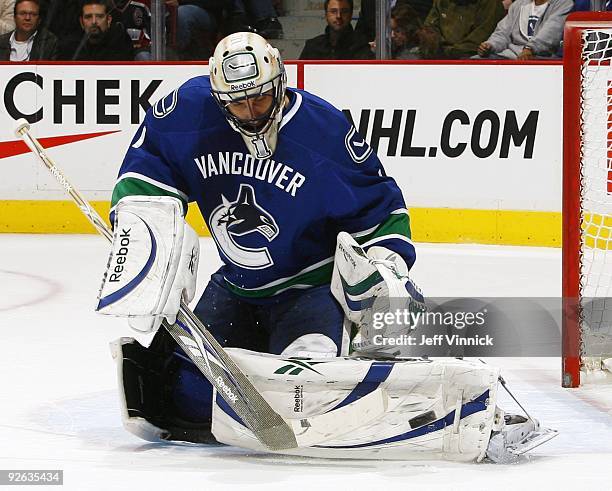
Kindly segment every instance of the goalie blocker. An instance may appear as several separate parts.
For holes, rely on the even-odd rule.
[[[115,209],[113,244],[100,291],[96,310],[100,313],[128,318],[129,325],[137,331],[146,332],[157,330],[164,317],[173,325],[179,308],[181,297],[188,303],[195,296],[199,251],[198,235],[185,221],[182,214],[182,203],[177,199],[165,196],[129,196],[120,200]]]

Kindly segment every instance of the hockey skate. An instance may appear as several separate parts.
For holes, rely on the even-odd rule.
[[[552,439],[558,435],[558,431],[548,428],[542,428],[537,420],[528,418],[524,416],[506,414],[498,408],[496,414],[494,428],[486,452],[486,457],[491,461],[495,463],[508,463],[517,461],[521,455]]]

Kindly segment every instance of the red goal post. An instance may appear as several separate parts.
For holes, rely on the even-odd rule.
[[[564,62],[563,185],[563,327],[562,382],[564,387],[577,387],[594,373],[601,373],[607,359],[612,358],[612,65],[612,12],[576,12],[567,17],[564,35]]]

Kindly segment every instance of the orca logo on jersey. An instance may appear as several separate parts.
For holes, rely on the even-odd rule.
[[[354,126],[351,127],[345,138],[345,144],[349,154],[355,163],[359,164],[365,161],[372,154],[372,150],[367,143],[364,138],[360,136]]]
[[[267,247],[253,248],[240,245],[235,239],[253,233],[260,233],[269,243],[276,238],[280,230],[274,219],[274,217],[257,203],[253,187],[247,184],[241,184],[236,201],[230,202],[222,194],[222,204],[213,210],[208,221],[213,238],[221,251],[232,263],[247,269],[262,269],[272,266],[274,262]]]
[[[161,99],[154,104],[152,112],[154,117],[160,119],[165,117],[169,114],[176,108],[178,100],[178,88],[171,93]]]
[[[222,69],[225,80],[229,84],[249,79],[256,79],[259,75],[259,71],[255,55],[252,53],[242,52],[244,53],[236,53],[224,59],[222,63]]]

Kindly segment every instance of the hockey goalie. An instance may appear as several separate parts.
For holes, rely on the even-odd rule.
[[[399,307],[415,313],[425,308],[423,296],[408,275],[417,255],[410,239],[410,223],[403,196],[394,180],[387,176],[378,158],[338,109],[310,93],[287,87],[285,70],[278,51],[255,33],[235,33],[220,41],[210,61],[210,76],[196,77],[157,103],[147,113],[126,154],[113,195],[111,215],[115,236],[97,307],[98,312],[127,318],[132,329],[156,333],[148,347],[126,337],[113,344],[118,370],[125,428],[150,441],[220,442],[256,450],[269,450],[227,401],[248,399],[249,393],[218,380],[213,386],[190,356],[190,344],[179,345],[161,324],[175,324],[180,302],[194,299],[200,249],[197,235],[184,219],[188,202],[197,202],[224,265],[212,276],[193,311],[276,414],[291,427],[297,445],[279,451],[291,454],[340,458],[448,459],[461,461],[504,460],[524,452],[555,435],[528,417],[506,415],[497,406],[499,371],[481,363],[458,360],[401,359],[374,343],[372,318]]]

